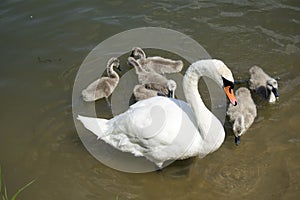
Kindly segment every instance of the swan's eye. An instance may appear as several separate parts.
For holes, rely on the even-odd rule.
[[[232,94],[232,92],[234,88],[234,83],[228,80],[223,77],[222,78],[223,82],[223,86],[225,87],[230,86],[230,91]]]

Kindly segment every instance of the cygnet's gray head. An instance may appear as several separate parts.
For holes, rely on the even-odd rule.
[[[114,67],[118,69],[120,71],[121,71],[120,64],[120,62],[118,58],[114,57],[113,57],[109,59],[107,63],[107,68],[111,68]]]
[[[127,64],[133,67],[137,66],[141,66],[140,65],[136,60],[134,57],[128,57],[127,62]]]
[[[141,49],[143,48],[137,47],[136,47],[132,48],[132,50],[130,56],[131,57],[146,58],[145,52]]]
[[[233,130],[235,137],[235,144],[238,145],[240,144],[240,138],[242,134],[246,131],[246,128],[244,122],[244,116],[242,115],[240,115],[235,121],[233,125]]]
[[[177,85],[175,81],[173,80],[168,80],[167,83],[167,87],[169,91],[169,97],[171,98],[175,98],[175,91],[177,87]]]
[[[274,95],[276,100],[280,99],[279,98],[278,85],[278,84],[276,80],[274,79],[269,79],[271,80],[267,80],[266,85],[266,87],[269,92],[270,96],[270,101],[272,101],[272,96]]]

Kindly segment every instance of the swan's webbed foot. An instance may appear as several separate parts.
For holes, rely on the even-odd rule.
[[[238,136],[236,137],[235,135],[235,144],[238,145],[240,144],[240,136]]]

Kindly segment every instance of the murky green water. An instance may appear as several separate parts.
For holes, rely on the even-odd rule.
[[[20,199],[117,199],[161,199],[298,199],[300,195],[300,116],[299,112],[300,90],[300,3],[296,1],[262,1],[258,2],[246,1],[218,1],[214,3],[190,0],[186,1],[124,1],[120,0],[106,1],[33,1],[3,0],[0,4],[0,41],[1,55],[0,78],[1,97],[0,128],[0,162],[4,172],[6,185],[10,194],[32,179],[36,179],[35,183],[20,195]],[[236,79],[248,78],[248,68],[255,64],[262,66],[270,74],[282,78],[279,82],[280,102],[270,106],[255,97],[255,101],[258,105],[258,117],[253,125],[242,139],[242,144],[238,148],[234,144],[230,124],[225,124],[227,135],[225,142],[218,151],[202,159],[196,158],[177,162],[162,171],[145,174],[129,174],[116,171],[105,166],[91,156],[82,144],[77,134],[73,123],[71,101],[73,83],[78,69],[86,56],[96,45],[110,36],[129,29],[145,26],[156,26],[174,29],[190,36],[197,41],[209,52],[212,57],[222,59],[232,70]],[[100,100],[99,105],[105,105],[105,101]]]

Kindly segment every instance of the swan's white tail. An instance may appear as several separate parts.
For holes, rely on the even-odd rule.
[[[109,134],[110,132],[110,130],[108,122],[110,120],[105,119],[89,117],[86,117],[78,115],[77,119],[81,121],[85,127],[86,128],[96,135],[98,139],[104,136]]]

